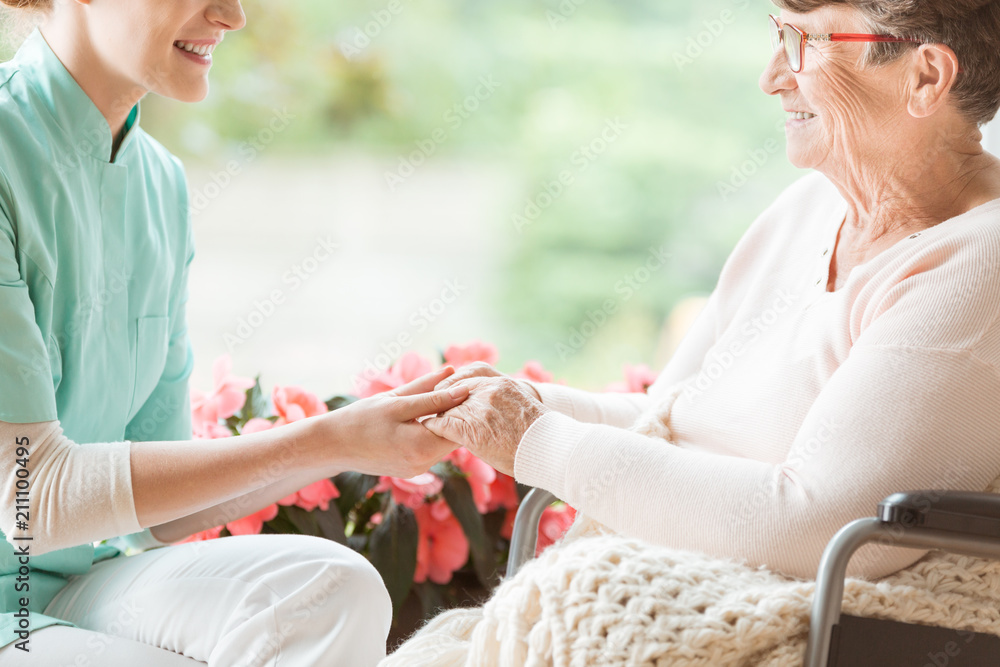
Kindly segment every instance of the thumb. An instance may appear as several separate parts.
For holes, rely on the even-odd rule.
[[[458,445],[467,447],[470,443],[467,430],[468,425],[461,420],[446,416],[444,417],[432,417],[422,422],[422,425],[433,434],[439,437]]]
[[[396,414],[402,421],[408,421],[429,415],[443,413],[463,403],[470,394],[470,388],[464,384],[459,384],[446,390],[429,392],[412,396],[399,397],[395,399],[397,407]]]

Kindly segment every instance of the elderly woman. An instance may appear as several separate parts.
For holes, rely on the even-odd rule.
[[[1000,2],[977,0],[777,0],[782,14],[769,18],[774,53],[758,82],[764,93],[778,97],[786,114],[787,155],[795,166],[816,170],[792,184],[753,222],[725,264],[706,306],[647,395],[594,394],[566,387],[517,382],[484,365],[460,371],[441,385],[460,382],[471,388],[470,400],[425,424],[528,486],[544,488],[617,533],[660,545],[738,559],[795,577],[814,577],[823,548],[840,526],[871,513],[882,498],[899,490],[929,488],[984,491],[1000,474],[1000,160],[982,149],[980,129],[1000,108]],[[927,552],[870,545],[853,560],[848,574],[873,578],[899,571]]]

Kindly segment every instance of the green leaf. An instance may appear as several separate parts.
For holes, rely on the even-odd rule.
[[[337,395],[332,397],[325,402],[326,407],[331,411],[333,411],[345,407],[350,404],[359,400],[357,397],[349,395]]]
[[[460,477],[464,478],[468,475],[449,461],[441,461],[433,466],[429,471],[432,473],[443,479],[451,477]]]
[[[332,479],[341,495],[335,500],[340,511],[342,516],[346,516],[358,503],[364,500],[369,490],[378,483],[378,477],[354,472],[345,472]]]
[[[268,410],[267,400],[260,385],[260,376],[256,375],[254,386],[247,390],[246,395],[246,400],[241,415],[244,423],[256,417],[265,418]]]
[[[369,542],[369,559],[381,575],[392,600],[395,617],[413,586],[413,579],[416,567],[418,536],[418,528],[414,512],[405,506],[392,503],[390,509],[384,516],[382,521],[372,532]]]
[[[492,587],[498,578],[494,545],[488,541],[482,517],[475,505],[470,485],[464,477],[448,477],[444,479],[443,495],[456,518],[459,522],[469,542],[471,555],[476,574],[482,584],[487,587]]]
[[[447,594],[447,586],[443,586],[430,581],[426,581],[415,585],[415,589],[421,602],[424,618],[429,619],[437,615],[437,613],[452,606],[449,602]]]
[[[302,508],[294,506],[281,506],[280,511],[285,513],[289,521],[303,534],[307,535],[320,536],[321,531],[317,520],[313,513]]]
[[[318,524],[322,536],[342,544],[347,545],[347,540],[344,522],[339,510],[335,504],[331,504],[327,510],[316,509],[312,513]]]
[[[274,519],[269,521],[264,525],[270,525],[277,533],[284,534],[298,534],[301,532],[295,524],[291,522],[283,511],[285,508],[279,506],[279,512]]]

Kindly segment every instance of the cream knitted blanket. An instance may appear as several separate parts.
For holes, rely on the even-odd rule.
[[[815,582],[790,579],[764,569],[754,569],[736,562],[657,546],[616,535],[587,518],[578,521],[567,535],[513,577],[503,581],[482,608],[452,610],[437,616],[382,662],[379,667],[508,667],[608,665],[699,667],[797,667],[802,665]],[[850,578],[845,584],[844,613],[1000,635],[1000,562],[932,552],[913,565],[875,582]],[[1000,484],[994,483],[990,491],[1000,494]]]

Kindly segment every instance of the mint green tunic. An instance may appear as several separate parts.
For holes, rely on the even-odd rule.
[[[82,445],[95,442],[185,440],[192,438],[188,381],[194,362],[185,319],[188,268],[194,255],[185,178],[181,162],[139,127],[140,106],[133,106],[116,159],[110,163],[112,139],[108,122],[58,59],[36,27],[10,62],[0,64],[0,420],[17,424],[60,419],[65,436]],[[18,566],[10,542],[0,539],[0,647],[17,640],[19,598],[27,596],[31,631],[56,623],[73,624],[40,614],[71,575],[87,572],[95,561],[125,556],[126,547],[156,544],[147,530],[97,545],[86,544],[47,553],[30,559],[29,592],[15,590]],[[13,456],[13,443],[3,443],[4,455]]]

